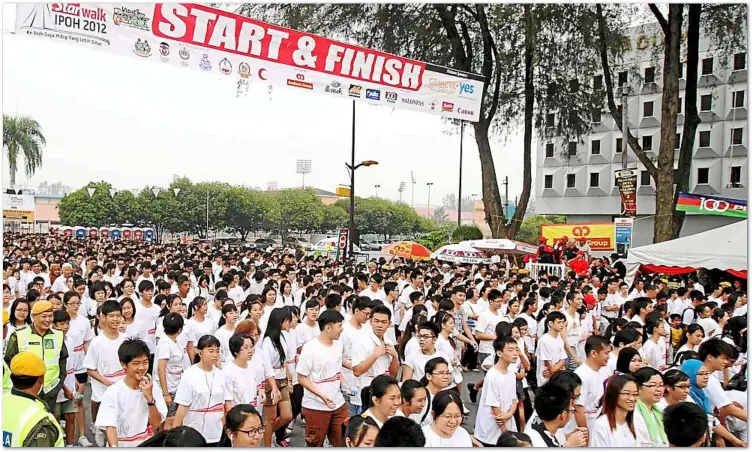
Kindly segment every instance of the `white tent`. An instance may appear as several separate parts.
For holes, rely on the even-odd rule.
[[[742,271],[747,271],[747,219],[729,225],[673,240],[630,249],[628,253],[627,264],[627,278],[630,284],[641,265],[649,265],[671,267],[685,267]]]

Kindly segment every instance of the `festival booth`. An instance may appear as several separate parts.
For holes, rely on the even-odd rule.
[[[631,285],[638,272],[654,272],[672,275],[689,273],[701,268],[724,270],[737,277],[747,279],[747,219],[726,226],[669,241],[629,249],[626,265],[627,269],[626,282]]]

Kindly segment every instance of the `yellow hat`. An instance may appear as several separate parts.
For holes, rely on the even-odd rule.
[[[724,281],[719,284],[720,286],[725,288],[726,287],[731,287],[731,283],[727,282],[728,281]]]
[[[10,317],[8,312],[7,311],[3,311],[3,325],[5,325],[10,322],[9,321]]]
[[[20,352],[11,360],[10,369],[12,374],[19,376],[27,376],[36,377],[43,376],[46,372],[46,368],[44,363],[40,357],[33,353],[29,352]]]
[[[53,310],[53,306],[51,302],[46,300],[42,300],[35,302],[32,308],[31,314],[36,315],[44,312]]]

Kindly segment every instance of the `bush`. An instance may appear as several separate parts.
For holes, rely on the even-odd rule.
[[[460,242],[468,240],[479,240],[483,239],[482,233],[479,228],[473,225],[461,225],[455,229],[452,235],[452,241],[456,242]]]
[[[426,247],[432,251],[435,251],[443,245],[447,244],[449,237],[447,233],[441,230],[435,230],[417,239],[416,242]]]

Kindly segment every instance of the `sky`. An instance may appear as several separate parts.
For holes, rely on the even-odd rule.
[[[17,185],[32,188],[43,182],[59,182],[77,189],[91,181],[108,180],[117,190],[132,189],[147,185],[168,186],[174,175],[186,176],[195,181],[217,181],[266,188],[270,181],[282,188],[302,186],[302,177],[295,172],[296,159],[312,159],[312,173],[305,176],[305,184],[333,192],[339,184],[350,184],[344,164],[351,159],[351,101],[308,93],[293,88],[275,87],[251,83],[247,97],[237,99],[235,81],[195,71],[183,71],[152,62],[140,62],[111,54],[9,33],[14,29],[15,5],[3,3],[2,68],[2,105],[4,114],[34,117],[41,125],[47,141],[42,168],[29,180],[22,170],[16,175]],[[415,175],[414,205],[428,204],[428,182],[432,182],[431,205],[436,205],[444,195],[458,191],[459,135],[456,129],[437,116],[358,103],[356,107],[356,161],[377,160],[379,165],[357,170],[356,196],[374,196],[379,185],[378,196],[398,200],[400,181],[408,184],[402,200],[411,202],[410,171]],[[514,134],[490,138],[499,182],[509,175],[510,199],[521,192],[522,179],[522,127]],[[464,129],[463,196],[477,194],[481,198],[480,161],[471,126]],[[8,164],[3,153],[3,187],[8,187]]]

